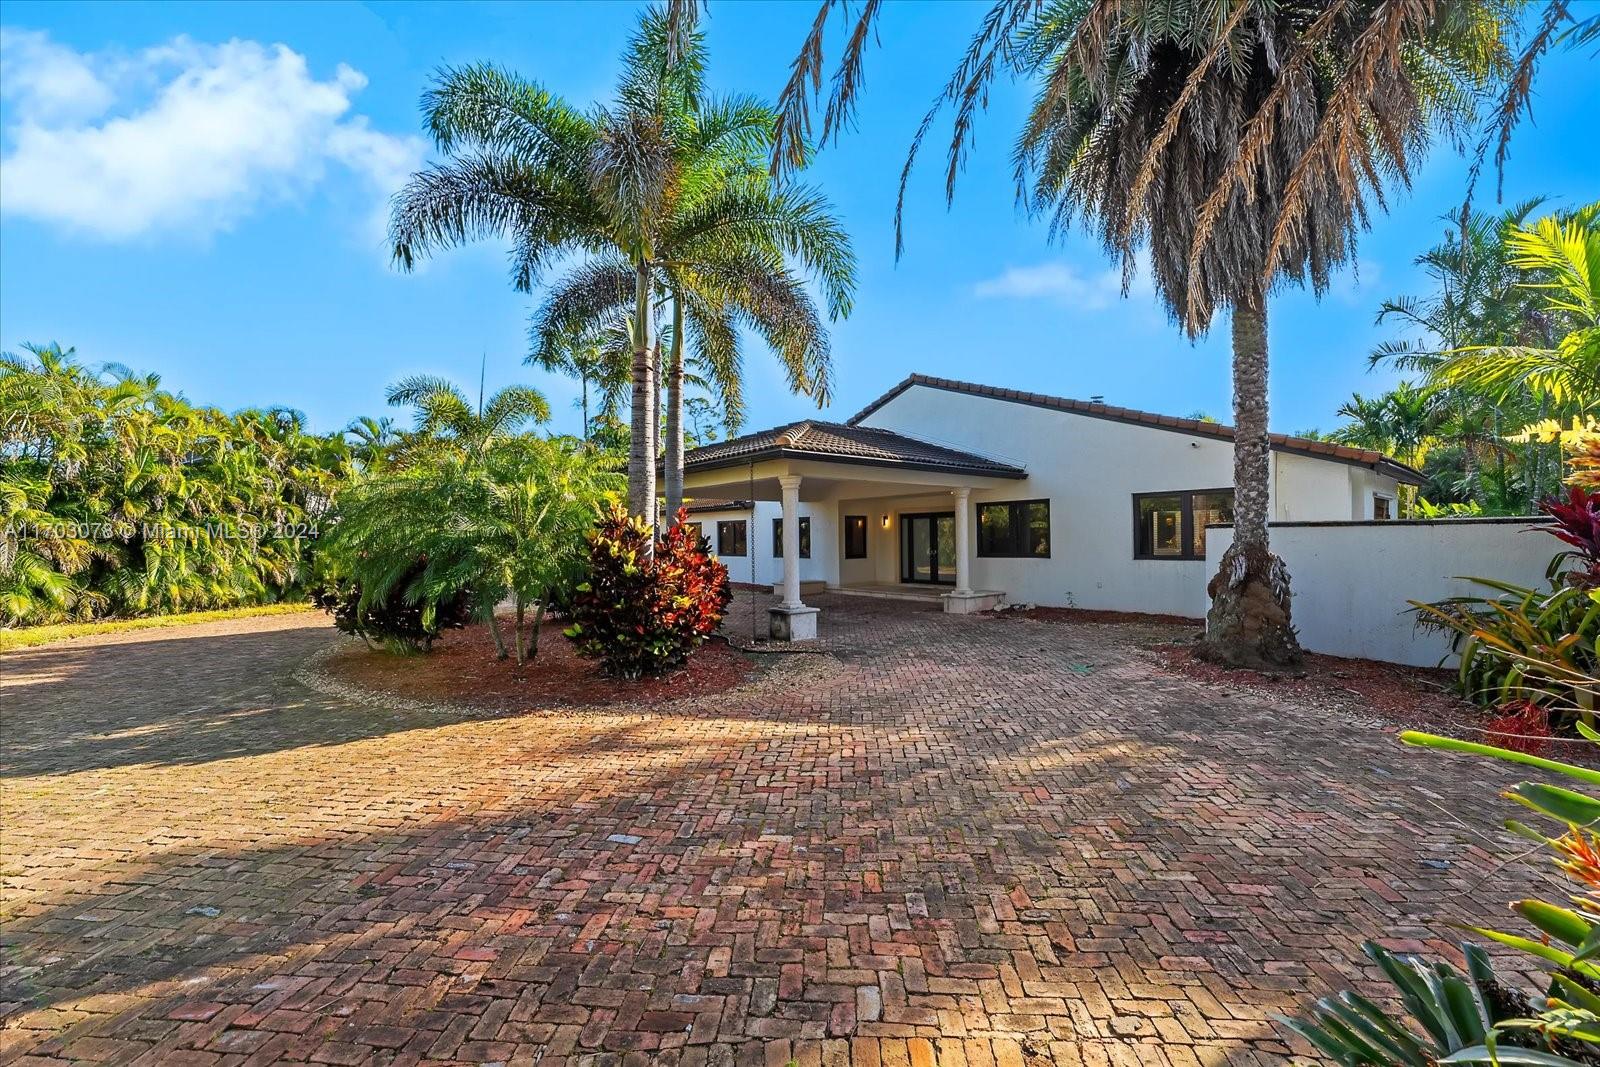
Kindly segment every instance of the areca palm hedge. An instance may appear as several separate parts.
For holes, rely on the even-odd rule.
[[[350,473],[350,453],[341,436],[309,434],[299,413],[283,408],[250,409],[230,414],[199,406],[160,388],[159,377],[137,375],[117,364],[93,369],[54,343],[0,358],[0,625],[24,625],[224,608],[277,601],[298,593],[309,576],[310,555],[323,513]]]
[[[1289,611],[1289,576],[1268,545],[1268,307],[1270,294],[1287,283],[1324,290],[1334,269],[1351,257],[1358,234],[1409,176],[1436,136],[1464,134],[1511,69],[1507,40],[1519,5],[1508,1],[1464,4],[1428,0],[996,0],[984,15],[968,50],[918,132],[902,174],[902,194],[921,142],[945,106],[955,114],[945,176],[952,191],[990,85],[1000,74],[1017,73],[1037,86],[1034,102],[1015,147],[1019,191],[1028,207],[1050,218],[1058,234],[1081,221],[1123,265],[1126,279],[1147,255],[1158,294],[1177,324],[1192,337],[1208,331],[1218,311],[1228,312],[1233,336],[1236,536],[1214,580],[1203,654],[1221,662],[1254,666],[1291,665],[1301,657]],[[824,0],[782,97],[774,165],[779,169],[803,162],[812,131],[811,104],[821,91],[831,0]],[[823,141],[849,123],[881,3],[868,2],[852,22],[820,127]],[[680,22],[691,25],[697,6],[679,6]]]
[[[634,515],[653,517],[656,502],[658,311],[664,293],[676,328],[670,333],[668,472],[681,471],[681,377],[686,334],[715,371],[725,399],[737,403],[738,325],[757,327],[784,357],[794,387],[825,403],[829,385],[829,353],[819,317],[789,261],[820,281],[832,315],[846,314],[855,271],[847,240],[819,193],[768,179],[757,165],[775,130],[773,112],[747,97],[713,98],[703,91],[704,45],[693,33],[670,41],[666,15],[655,9],[646,13],[628,49],[614,102],[583,111],[511,72],[487,65],[445,70],[423,98],[425,122],[445,160],[414,177],[396,198],[390,231],[395,260],[405,270],[434,251],[485,237],[512,241],[512,284],[531,293],[553,259],[576,255],[582,262],[560,286],[561,309],[547,318],[568,325],[597,321],[620,310],[632,352],[628,507]],[[548,361],[555,334],[537,329],[537,358]]]

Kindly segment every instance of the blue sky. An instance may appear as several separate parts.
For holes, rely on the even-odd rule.
[[[638,7],[623,3],[557,4],[36,4],[6,3],[0,140],[0,348],[56,339],[93,363],[109,359],[161,374],[166,386],[222,408],[279,403],[304,409],[317,429],[336,429],[358,414],[384,414],[383,386],[411,372],[440,373],[474,386],[485,356],[489,386],[528,381],[551,396],[558,429],[576,429],[573,383],[523,367],[530,299],[509,288],[503,247],[487,244],[443,255],[409,276],[390,268],[381,239],[385,199],[426,152],[416,102],[437,66],[490,59],[583,104],[609,96],[620,48]],[[899,168],[912,131],[963,46],[980,4],[893,4],[884,17],[857,129],[822,154],[806,178],[827,190],[855,240],[861,275],[855,313],[834,330],[837,394],[827,413],[842,419],[913,370],[1178,414],[1229,414],[1226,326],[1190,345],[1145,292],[1121,299],[1115,267],[1080,233],[1051,244],[1045,226],[1017,214],[1007,156],[1027,93],[1004,85],[995,95],[952,210],[945,210],[937,158],[913,179],[907,252],[896,264],[890,223]],[[1459,204],[1467,164],[1440,150],[1361,243],[1357,269],[1346,269],[1320,304],[1298,291],[1278,296],[1271,309],[1273,427],[1287,431],[1335,425],[1334,409],[1352,391],[1381,392],[1391,377],[1366,371],[1365,354],[1391,332],[1372,323],[1379,299],[1420,288],[1412,257],[1442,234],[1441,214]],[[1600,149],[1593,134],[1592,56],[1557,54],[1540,74],[1533,121],[1519,132],[1505,180],[1506,201],[1543,193],[1568,206],[1600,197]],[[714,87],[776,97],[814,5],[713,0],[707,25]],[[809,400],[788,395],[773,360],[752,347],[747,370],[751,429],[816,413]]]

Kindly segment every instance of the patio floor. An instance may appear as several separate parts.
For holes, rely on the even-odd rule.
[[[1535,873],[1491,856],[1507,770],[1408,750],[1370,726],[1157,672],[1142,646],[1183,630],[943,615],[918,603],[821,596],[824,642],[816,655],[768,655],[751,685],[692,705],[506,716],[375,705],[306,687],[293,674],[335,640],[320,616],[281,616],[85,640],[3,658],[2,867],[5,912],[0,1061],[40,1058],[152,1063],[415,1062],[956,1065],[1280,1063],[1288,1051],[1268,1017],[1367,976],[1355,964],[1361,939],[1439,950],[1456,940],[1442,918],[1504,919],[1504,902],[1531,890]],[[747,597],[729,628],[750,627]]]

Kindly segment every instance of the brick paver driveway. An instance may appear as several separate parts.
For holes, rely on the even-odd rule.
[[[1267,1016],[1355,978],[1356,943],[1375,934],[1412,948],[1449,941],[1438,916],[1493,915],[1533,877],[1464,844],[1502,816],[1497,767],[1411,752],[1369,727],[1155,673],[1140,646],[1159,631],[940,615],[907,604],[823,598],[829,654],[779,657],[750,688],[688,706],[498,717],[373,707],[320,695],[291,674],[334,638],[317,617],[283,617],[139,634],[13,654],[4,660],[5,985],[0,1055],[166,1063],[455,1061],[904,1065],[1279,1063],[1286,1054]]]

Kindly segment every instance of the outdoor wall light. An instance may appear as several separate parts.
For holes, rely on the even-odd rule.
[[[881,518],[881,526],[884,530],[888,530],[890,527],[890,516],[887,514],[883,514]]]

